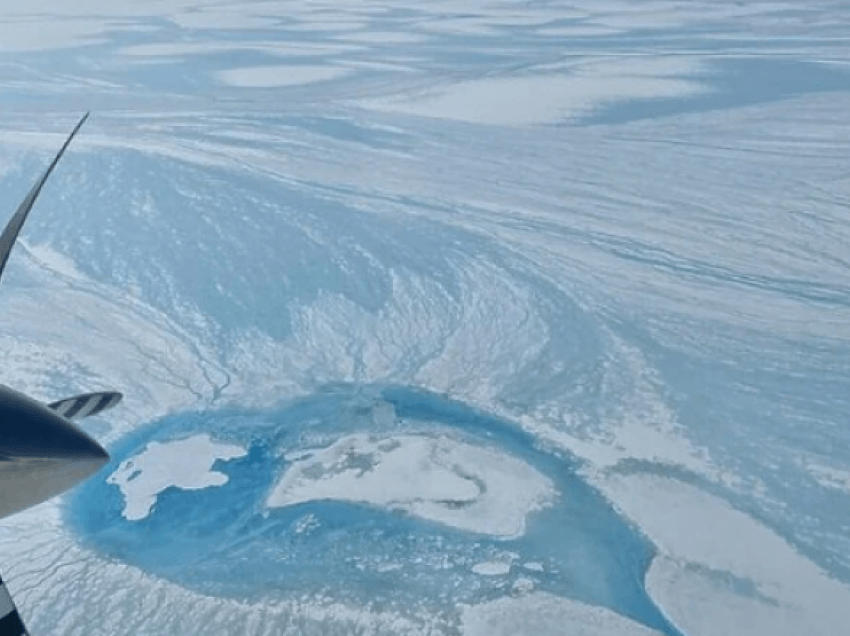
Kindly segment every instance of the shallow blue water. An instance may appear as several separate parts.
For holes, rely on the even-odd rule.
[[[173,414],[134,432],[111,447],[112,461],[100,474],[77,490],[66,506],[67,520],[84,544],[109,557],[116,558],[204,593],[242,598],[328,596],[373,607],[447,609],[453,604],[478,602],[499,596],[521,578],[533,580],[537,589],[607,607],[669,634],[676,634],[648,598],[641,583],[653,553],[653,547],[611,509],[607,502],[575,473],[575,459],[541,448],[531,436],[510,423],[426,391],[401,386],[371,387],[336,385],[273,410]],[[527,531],[517,539],[501,539],[453,528],[373,506],[337,501],[311,501],[278,509],[266,510],[263,501],[274,481],[291,463],[278,455],[316,446],[316,442],[363,431],[388,436],[395,434],[451,435],[460,442],[495,448],[527,463],[554,481],[559,496],[552,507],[532,514]],[[226,485],[193,491],[170,488],[161,493],[151,514],[138,522],[122,518],[123,502],[119,488],[104,481],[122,461],[139,453],[150,442],[180,439],[207,431],[218,441],[242,444],[250,450],[246,457],[216,462],[214,468],[230,477]],[[512,560],[511,554],[520,555],[510,573],[493,576],[476,574],[471,568],[477,562]],[[389,403],[395,411],[394,422],[382,423],[373,417],[374,408]],[[542,564],[543,572],[523,569],[525,561]],[[394,563],[400,569],[384,569]]]

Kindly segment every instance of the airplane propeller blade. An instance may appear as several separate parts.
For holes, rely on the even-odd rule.
[[[46,181],[59,161],[72,140],[89,116],[88,111],[77,124],[47,169],[22,202],[8,223],[0,236],[0,280],[12,249],[16,241],[17,237]]]
[[[36,505],[69,489],[101,468],[109,459],[108,453],[96,442],[70,421],[96,414],[116,405],[123,398],[119,392],[99,392],[80,395],[46,405],[0,384],[0,518]],[[67,148],[88,117],[87,112],[77,124],[53,160],[22,202],[0,235],[0,279],[19,234],[44,185]],[[0,636],[27,636],[27,632],[7,588],[0,578]]]

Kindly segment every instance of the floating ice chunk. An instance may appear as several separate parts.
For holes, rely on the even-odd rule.
[[[215,486],[221,486],[228,482],[228,476],[211,468],[217,459],[228,460],[245,456],[248,452],[240,446],[213,442],[208,435],[203,434],[177,441],[164,443],[150,442],[142,453],[123,462],[107,479],[107,483],[115,485],[121,490],[125,500],[125,506],[122,514],[127,520],[136,521],[147,517],[156,502],[157,496],[170,486],[186,490],[195,490]]]
[[[317,450],[309,457],[298,459],[286,470],[270,493],[266,502],[269,507],[283,507],[316,500],[342,500],[383,506],[461,529],[504,537],[517,537],[524,533],[528,515],[552,502],[556,492],[551,480],[523,462],[507,454],[445,437],[404,435],[377,439],[365,434],[355,434],[344,438],[326,448]]]
[[[476,563],[471,569],[476,574],[487,576],[496,576],[508,574],[511,568],[511,564],[509,563],[494,561]]]
[[[298,519],[293,525],[293,530],[295,533],[302,534],[310,531],[319,526],[319,521],[316,516],[312,514],[308,514]]]
[[[217,76],[220,81],[233,86],[247,88],[269,88],[305,84],[331,79],[344,74],[348,71],[341,67],[309,65],[270,65],[230,69],[218,72]]]

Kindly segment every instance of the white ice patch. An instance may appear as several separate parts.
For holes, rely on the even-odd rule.
[[[660,555],[653,561],[646,578],[648,592],[660,608],[679,629],[693,636],[728,636],[762,634],[777,636],[804,634],[841,634],[850,620],[850,590],[801,555],[781,537],[719,498],[676,480],[653,476],[613,477],[602,487],[619,508],[637,523],[659,549]]]
[[[513,636],[521,634],[534,634],[538,636],[635,636],[659,636],[659,632],[639,624],[605,608],[592,606],[546,593],[536,592],[525,596],[500,598],[494,601],[472,606],[462,606],[462,632],[464,636]]]
[[[578,68],[570,75],[536,75],[479,79],[450,84],[418,95],[365,100],[362,105],[370,109],[496,125],[529,125],[549,123],[590,113],[601,106],[623,100],[673,98],[704,92],[705,87],[695,81],[681,79],[686,70],[694,71],[697,66],[648,56],[634,59],[594,62]]]
[[[10,19],[4,16],[0,20],[0,52],[7,54],[31,52],[94,44],[101,42],[107,27],[102,20],[83,18],[69,18],[62,20],[45,20],[38,18],[24,18]]]
[[[242,2],[237,4],[232,2],[220,2],[218,6],[208,6],[198,3],[181,11],[176,11],[170,16],[171,20],[183,29],[252,29],[273,28],[279,25],[280,18],[274,15],[276,7],[271,6],[267,3]]]
[[[268,65],[224,70],[217,73],[218,80],[235,87],[248,88],[269,88],[304,84],[333,79],[348,72],[344,68],[327,65],[322,66],[314,65]]]
[[[594,37],[616,35],[622,33],[623,29],[592,25],[592,24],[583,23],[569,26],[551,27],[538,29],[537,33],[541,35],[556,37]]]
[[[507,538],[519,537],[524,533],[528,515],[550,504],[556,495],[552,481],[518,459],[491,449],[467,444],[451,438],[411,435],[377,438],[364,434],[354,434],[295,462],[284,473],[266,500],[269,507],[281,507],[317,500],[338,500],[366,503],[386,507],[457,528]]]
[[[118,486],[126,500],[122,516],[131,521],[137,521],[149,516],[159,494],[171,486],[186,490],[194,490],[223,485],[228,481],[227,475],[211,469],[217,459],[228,460],[245,456],[248,452],[240,446],[213,442],[208,435],[202,434],[182,440],[167,443],[151,442],[141,454],[124,461],[114,473],[107,478],[107,483]]]
[[[419,34],[408,32],[391,32],[367,31],[365,32],[352,33],[344,36],[345,40],[359,42],[374,44],[394,44],[419,42],[428,39],[423,34]]]
[[[360,46],[335,43],[296,42],[246,42],[241,40],[233,43],[206,42],[154,43],[140,44],[124,47],[119,50],[119,54],[136,57],[180,57],[184,56],[245,51],[292,56],[304,56],[331,55],[360,49]]]

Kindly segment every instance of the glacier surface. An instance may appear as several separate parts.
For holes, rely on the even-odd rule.
[[[162,0],[154,2],[34,0],[0,9],[0,105],[3,109],[0,196],[11,213],[83,109],[95,112],[48,183],[10,260],[0,299],[1,382],[47,401],[77,392],[115,387],[127,396],[120,407],[83,425],[111,450],[111,464],[72,493],[0,523],[0,568],[32,635],[305,634],[435,635],[526,634],[741,636],[842,633],[850,619],[850,284],[848,5],[835,2],[518,1],[464,0],[459,2]]]

